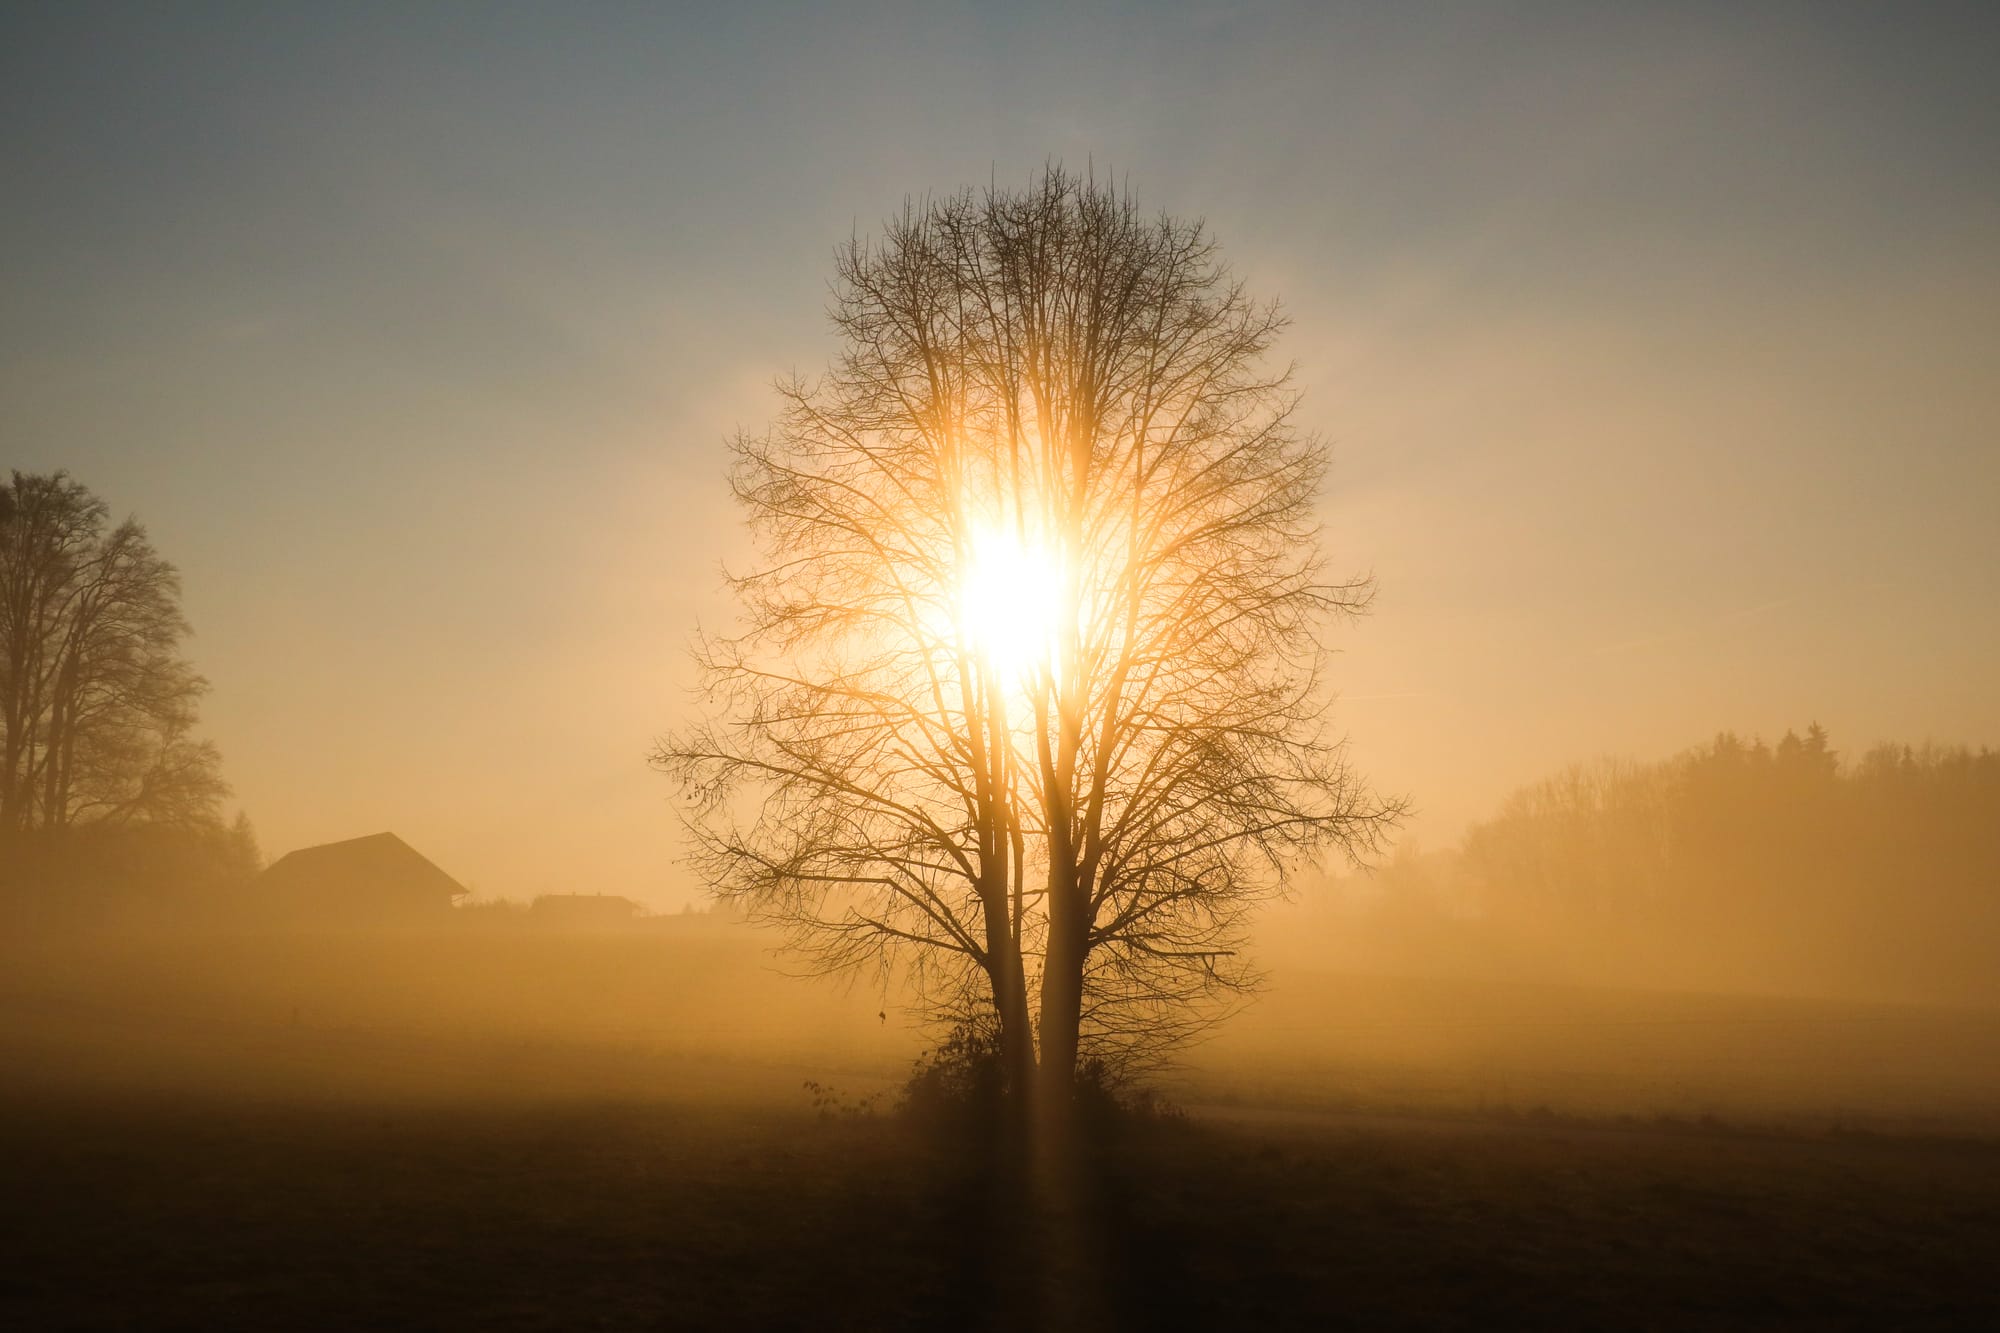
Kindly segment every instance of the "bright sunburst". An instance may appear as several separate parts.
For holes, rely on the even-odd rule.
[[[1023,680],[1050,655],[1062,582],[1058,561],[1048,549],[1003,529],[986,529],[975,536],[959,593],[959,613],[975,648],[999,677],[1016,683]]]

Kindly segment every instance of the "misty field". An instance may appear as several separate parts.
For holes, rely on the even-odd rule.
[[[1524,1324],[1614,1326],[1948,1325],[1998,1310],[1990,1273],[2000,1254],[2000,1019],[1974,1011],[1329,974],[1279,966],[1269,992],[1168,1081],[1186,1116],[1123,1123],[1099,1136],[1066,1209],[1031,1209],[1020,1182],[951,1132],[896,1116],[890,1103],[921,1044],[864,986],[843,990],[781,976],[748,932],[691,930],[679,935],[126,935],[13,941],[0,1000],[7,1229],[0,1323],[10,1327],[1090,1327]]]

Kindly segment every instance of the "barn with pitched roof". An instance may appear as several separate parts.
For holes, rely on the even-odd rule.
[[[468,890],[392,832],[381,833],[297,850],[285,855],[264,871],[258,882],[276,907],[324,921],[366,923],[435,919],[448,912]]]

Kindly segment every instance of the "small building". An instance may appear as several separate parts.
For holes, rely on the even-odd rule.
[[[626,897],[607,894],[565,893],[539,895],[529,907],[529,916],[539,924],[566,929],[617,929],[630,926],[639,914],[640,904]]]
[[[296,850],[282,857],[263,872],[257,883],[276,907],[331,924],[373,924],[441,919],[468,890],[392,832],[382,833]]]

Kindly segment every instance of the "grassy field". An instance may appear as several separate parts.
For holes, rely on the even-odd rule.
[[[825,1123],[803,1113],[678,1104],[334,1105],[55,1096],[11,1100],[4,1112],[6,1227],[0,1325],[10,1328],[479,1328],[483,1329],[1077,1327],[1967,1327],[2000,1316],[2000,1150],[1989,1143],[1387,1117],[1308,1117],[1136,1127],[1088,1157],[1066,1208],[1036,1209],[971,1156],[888,1117]]]
[[[1042,1194],[968,1145],[885,1114],[819,1119],[805,1081],[834,1086],[845,1105],[898,1084],[920,1042],[865,991],[834,992],[777,977],[749,940],[136,938],[8,943],[0,1005],[0,1329],[593,1328],[1951,1327],[2000,1321],[2000,1023],[1990,1014],[1814,1000],[1653,994],[1292,971],[1196,1056],[1174,1086],[1188,1117],[1128,1125]]]

